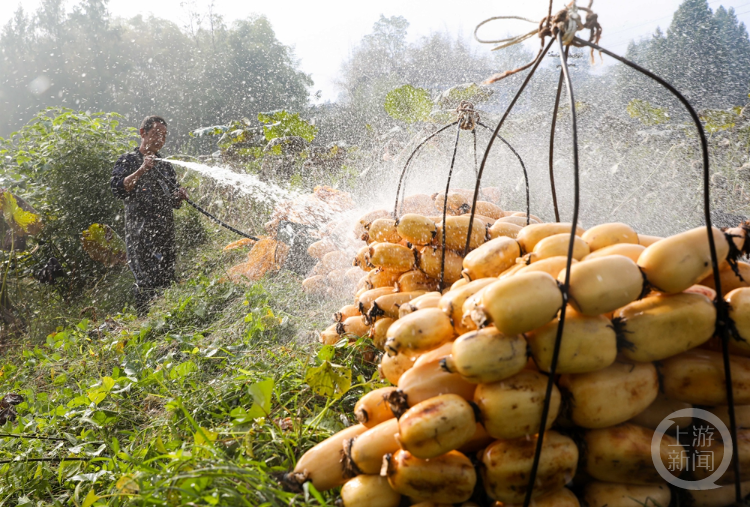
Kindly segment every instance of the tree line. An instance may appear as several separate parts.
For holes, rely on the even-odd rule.
[[[721,5],[713,12],[705,0],[684,0],[676,11],[666,32],[659,27],[651,37],[629,44],[626,56],[656,73],[671,83],[698,108],[724,109],[746,104],[750,87],[750,42],[745,24],[739,21],[733,7],[727,10]],[[658,86],[640,77],[620,71],[618,81],[623,99],[628,100],[634,97],[665,97],[664,93]]]
[[[308,87],[312,85],[310,77],[299,70],[291,49],[278,41],[269,21],[262,15],[228,24],[212,12],[200,26],[193,22],[197,16],[192,15],[188,26],[180,27],[170,21],[138,15],[129,19],[113,18],[107,10],[107,0],[83,0],[66,13],[62,0],[44,0],[38,11],[29,15],[20,6],[0,35],[0,117],[8,120],[0,123],[0,136],[5,136],[27,122],[40,110],[50,106],[62,106],[87,111],[113,111],[123,114],[133,125],[149,114],[161,113],[167,118],[173,132],[184,138],[189,130],[202,126],[228,122],[240,116],[254,117],[258,112],[283,108],[300,110],[308,104]]]
[[[339,99],[332,104],[310,106],[309,93],[314,82],[300,69],[292,49],[278,40],[269,21],[261,15],[227,24],[209,5],[208,13],[189,12],[185,26],[154,17],[114,18],[107,10],[107,0],[83,0],[66,11],[63,0],[44,0],[36,13],[26,13],[21,6],[0,33],[0,119],[0,136],[7,136],[47,106],[62,106],[80,110],[118,112],[135,125],[145,114],[164,113],[178,139],[185,139],[189,130],[248,117],[254,120],[259,112],[280,109],[303,112],[321,125],[321,142],[340,139],[359,144],[389,129],[393,123],[382,107],[387,92],[406,83],[437,93],[459,83],[478,82],[496,72],[513,68],[530,60],[534,53],[521,45],[495,52],[473,47],[463,36],[436,31],[410,44],[407,39],[409,22],[401,16],[381,17],[343,63],[338,81]],[[750,84],[750,42],[746,28],[732,9],[719,8],[712,12],[706,0],[683,0],[666,31],[658,29],[653,36],[630,43],[626,56],[669,80],[699,108],[725,108],[746,103]],[[620,110],[635,97],[657,102],[668,97],[653,84],[618,65],[593,78],[583,60],[576,71],[579,81],[604,83],[597,93]],[[550,63],[543,68],[531,91],[546,100],[552,96],[558,73]],[[514,76],[494,87],[495,96],[487,107],[500,109],[522,76]]]

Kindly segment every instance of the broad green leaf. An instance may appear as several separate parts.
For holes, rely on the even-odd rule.
[[[248,416],[248,412],[242,407],[236,407],[231,410],[229,415],[234,419],[233,424],[243,424],[249,422],[253,420],[253,418]]]
[[[82,232],[82,244],[83,248],[92,260],[105,264],[108,268],[118,265],[124,265],[126,262],[126,249],[124,241],[108,225],[95,223]]]
[[[189,360],[172,368],[169,373],[169,378],[173,380],[181,379],[185,377],[191,373],[198,371],[197,365],[193,361]]]
[[[266,414],[270,412],[271,408],[271,404],[274,385],[274,381],[271,377],[260,382],[251,385],[248,389],[250,394],[253,398],[254,404],[258,405]]]
[[[90,401],[97,405],[103,401],[114,386],[116,381],[110,377],[103,377],[102,380],[102,385],[94,388],[87,392],[87,396]]]
[[[395,119],[410,123],[427,120],[433,107],[433,103],[427,90],[420,88],[416,88],[407,84],[391,91],[386,95],[384,105],[386,113]]]
[[[207,495],[202,497],[205,501],[211,505],[218,505],[219,501],[219,498],[212,496]]]
[[[69,401],[66,406],[69,408],[75,408],[84,405],[88,404],[87,398],[82,396],[78,396]]]
[[[330,361],[334,356],[335,352],[335,348],[331,345],[325,345],[318,351],[317,358],[321,361]]]
[[[92,488],[88,493],[87,495],[84,499],[81,507],[90,507],[101,497],[97,496]]]
[[[242,410],[232,414],[235,418],[238,425],[252,420],[267,416],[270,412],[274,383],[273,379],[270,378],[263,381],[250,385],[248,390],[253,399],[253,403],[249,410]]]
[[[344,395],[348,391],[351,386],[351,378],[352,374],[351,370],[342,366],[333,364],[328,361],[324,361],[320,366],[309,369],[305,377],[305,381],[313,390],[316,394],[337,399]]]
[[[209,430],[201,427],[199,430],[194,433],[194,443],[197,445],[201,445],[214,442],[218,438],[218,433]]]
[[[40,222],[39,215],[30,211],[26,211],[19,205],[15,196],[8,191],[2,192],[2,209],[3,219],[18,232],[30,233],[30,229],[36,224]]]
[[[264,124],[263,128],[263,132],[267,141],[280,137],[296,136],[304,139],[309,142],[312,142],[318,132],[318,128],[304,120],[300,118],[299,113],[290,113],[284,110],[258,114],[258,121]]]
[[[102,402],[107,396],[107,392],[96,389],[94,390],[88,391],[87,395],[89,400],[96,405]]]

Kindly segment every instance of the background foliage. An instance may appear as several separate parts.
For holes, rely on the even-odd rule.
[[[119,235],[124,233],[124,216],[122,203],[112,196],[109,183],[114,162],[119,156],[135,147],[136,130],[122,125],[123,118],[115,113],[102,113],[88,114],[60,108],[54,108],[38,114],[30,123],[7,139],[0,139],[0,184],[23,196],[32,203],[43,216],[44,226],[37,257],[40,261],[54,255],[71,275],[74,285],[80,285],[85,279],[104,275],[104,268],[90,259],[82,249],[81,233],[93,223],[109,224]]]
[[[675,13],[666,33],[659,28],[652,37],[630,44],[626,56],[655,72],[675,86],[697,107],[722,109],[745,103],[750,86],[750,42],[745,24],[739,22],[733,8],[727,10],[721,5],[713,12],[706,0],[684,0]],[[660,97],[663,101],[668,95],[654,83],[640,77],[618,70],[621,100],[629,100],[635,97]]]
[[[262,16],[239,21],[228,27],[217,15],[210,14],[201,25],[191,23],[182,28],[167,20],[136,16],[128,20],[113,18],[107,13],[107,0],[83,0],[66,11],[63,0],[45,0],[37,12],[28,14],[21,7],[0,34],[0,117],[9,120],[0,122],[0,136],[5,136],[27,122],[34,113],[48,106],[62,106],[91,111],[113,111],[125,116],[129,125],[137,125],[146,115],[162,113],[166,118],[173,136],[173,147],[186,139],[189,130],[202,126],[228,123],[239,116],[255,117],[259,112],[284,108],[298,110],[307,104],[307,87],[312,85],[310,78],[298,70],[291,49],[278,42],[268,20]]]

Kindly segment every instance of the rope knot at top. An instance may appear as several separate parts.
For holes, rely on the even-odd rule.
[[[589,1],[588,7],[578,6],[574,0],[564,8],[552,15],[552,0],[550,0],[548,15],[539,22],[537,28],[525,34],[498,40],[482,40],[477,35],[479,28],[490,21],[505,19],[516,19],[531,22],[535,22],[529,19],[517,16],[499,16],[490,18],[478,24],[473,35],[478,42],[491,44],[502,43],[491,50],[502,49],[522,42],[536,35],[541,39],[541,47],[535,58],[530,62],[520,67],[490,76],[483,84],[490,84],[531,67],[541,56],[547,36],[554,38],[561,32],[564,45],[583,46],[575,41],[576,32],[586,29],[590,30],[589,41],[598,44],[602,33],[602,28],[598,21],[598,15],[591,10],[593,0]],[[582,21],[580,11],[586,12],[586,18]],[[593,64],[593,49],[591,49],[591,58]]]
[[[463,100],[460,103],[456,109],[458,116],[459,127],[464,130],[474,130],[480,119],[479,113],[475,111],[473,103]]]
[[[538,35],[542,40],[543,46],[545,37],[556,37],[558,32],[562,32],[563,44],[570,45],[577,31],[584,29],[584,24],[581,20],[581,16],[577,7],[573,2],[565,8],[559,11],[552,17],[548,16],[542,19],[539,25],[538,31]]]

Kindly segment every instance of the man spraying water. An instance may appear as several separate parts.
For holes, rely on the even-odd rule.
[[[159,151],[166,143],[167,129],[166,121],[158,116],[147,116],[140,125],[141,144],[134,151],[124,154],[118,159],[112,172],[111,187],[113,194],[125,203],[125,235],[128,264],[135,277],[134,291],[138,313],[146,312],[149,303],[161,289],[168,287],[175,279],[175,240],[173,208],[179,208],[184,200],[188,199],[186,190],[178,185],[175,172],[171,164],[162,160]]]

